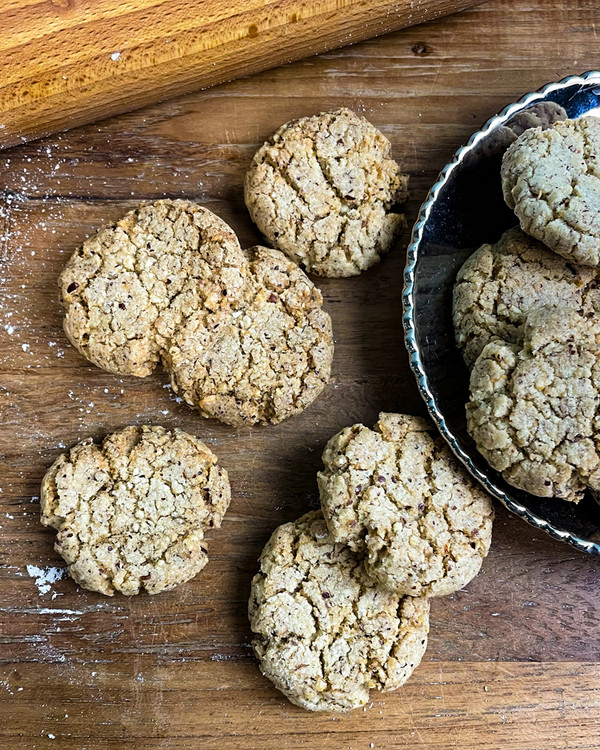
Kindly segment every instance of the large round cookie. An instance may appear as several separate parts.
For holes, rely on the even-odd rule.
[[[399,173],[399,166],[390,158],[391,144],[371,123],[347,109],[342,109],[292,121],[283,125],[256,153],[245,179],[245,201],[252,219],[271,243],[310,271],[324,276],[341,277],[357,275],[377,262],[390,248],[398,232],[405,224],[404,216],[393,211],[393,206],[406,200],[408,177]]]
[[[587,487],[597,491],[600,487],[600,423],[599,416],[600,394],[600,327],[596,321],[567,308],[542,307],[526,315],[523,340],[519,345],[494,340],[484,348],[471,373],[470,388],[471,394],[467,409],[468,430],[483,456],[510,484],[541,497],[555,497],[577,502]]]
[[[373,431],[359,424],[344,429],[329,441],[323,453],[324,470],[317,475],[323,511],[332,538],[365,557],[365,570],[383,586],[401,595],[445,595],[462,588],[478,573],[491,542],[493,512],[490,498],[468,478],[441,438],[432,436],[432,427],[423,419],[406,415],[381,413]]]
[[[345,711],[368,703],[370,688],[388,692],[403,684],[421,660],[427,644],[429,601],[425,598],[401,598],[376,586],[366,575],[361,564],[348,548],[331,542],[321,512],[311,512],[292,523],[278,527],[260,557],[260,571],[252,581],[249,611],[251,626],[256,635],[253,646],[262,671],[292,702],[309,710],[322,711]]]
[[[471,368],[486,344],[496,337],[512,344],[517,342],[525,316],[530,310],[546,305],[563,305],[587,313],[600,308],[599,275],[597,269],[571,263],[548,249],[541,243],[523,232],[518,227],[508,230],[495,245],[485,244],[469,257],[458,273],[453,294],[453,319],[457,344],[462,350],[466,365]]]
[[[67,336],[83,355],[98,366],[113,373],[144,377],[152,372],[176,327],[189,312],[202,306],[213,312],[229,305],[245,292],[245,273],[246,261],[234,232],[215,214],[191,202],[182,200],[161,200],[130,212],[122,219],[86,240],[70,259],[60,277],[61,298],[66,311],[64,326]]]
[[[600,263],[600,121],[592,116],[575,120],[567,120],[555,123],[553,127],[545,130],[538,128],[527,130],[509,147],[503,158],[501,174],[503,192],[507,204],[514,209],[523,230],[545,243],[551,249],[567,258],[583,264],[595,266]]]
[[[262,247],[255,247],[246,251],[252,291],[251,302],[214,311],[203,308],[191,315],[173,337],[165,359],[166,368],[171,372],[173,388],[190,404],[207,417],[215,417],[231,425],[278,422],[303,410],[319,395],[329,378],[333,353],[333,341],[330,316],[322,309],[322,295],[299,267],[279,251]]]
[[[230,500],[230,488],[226,471],[218,466],[216,456],[197,438],[179,430],[169,431],[161,427],[140,427],[130,426],[106,437],[100,446],[88,439],[60,456],[45,474],[41,490],[41,522],[58,530],[55,548],[67,562],[70,575],[84,588],[112,596],[116,590],[131,596],[143,589],[152,594],[169,589],[195,576],[208,562],[204,533],[207,528],[219,527]]]

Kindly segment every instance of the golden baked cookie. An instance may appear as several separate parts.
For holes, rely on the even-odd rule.
[[[61,300],[66,310],[64,325],[67,336],[82,354],[96,365],[112,373],[145,377],[153,371],[174,332],[186,315],[201,306],[214,312],[231,303],[244,292],[246,262],[234,231],[212,212],[192,202],[181,200],[161,200],[129,212],[119,221],[87,239],[70,259],[60,277]]]
[[[252,581],[249,608],[250,623],[255,636],[253,647],[263,673],[292,702],[309,710],[320,711],[346,711],[368,703],[370,690],[389,691],[400,687],[410,676],[421,660],[426,648],[429,625],[429,599],[422,597],[400,597],[377,586],[365,573],[361,563],[348,548],[331,541],[321,512],[311,512],[292,523],[279,526],[266,545],[260,559],[260,571]]]
[[[205,417],[215,417],[231,425],[278,422],[302,411],[320,394],[329,378],[333,354],[333,341],[330,316],[322,309],[322,295],[302,270],[279,251],[262,247],[255,247],[245,251],[251,295],[235,305],[213,311],[202,308],[189,316],[173,336],[165,358],[165,366],[171,373],[173,389],[190,405],[198,409]]]
[[[41,522],[57,530],[55,548],[68,564],[69,575],[82,587],[111,596],[117,591],[127,595],[138,594],[142,588],[152,595],[172,588],[196,575],[209,562],[204,534],[208,528],[219,527],[230,501],[230,489],[227,472],[218,465],[216,456],[196,437],[176,429],[172,431],[156,426],[130,426],[106,437],[99,446],[90,438],[60,456],[45,474],[41,490]]]
[[[600,327],[594,318],[587,318],[571,308],[542,307],[529,312],[525,319],[523,338],[517,345],[496,340],[486,345],[473,368],[470,381],[470,400],[467,405],[467,427],[481,454],[512,485],[540,497],[555,497],[577,502],[588,487],[597,492],[600,488]]]
[[[373,430],[359,424],[344,429],[329,441],[323,453],[324,469],[317,475],[323,513],[333,540],[349,547],[365,560],[365,569],[380,585],[401,595],[437,596],[451,593],[461,588],[477,575],[491,544],[493,511],[490,497],[470,479],[430,424],[421,418],[398,414],[381,413]]]
[[[518,340],[526,314],[531,310],[546,305],[563,305],[587,313],[600,309],[600,275],[597,269],[572,263],[553,252],[517,227],[509,230],[493,245],[485,244],[468,258],[458,273],[453,293],[453,320],[457,344],[462,351],[467,366],[471,368],[486,344],[495,338],[514,344]]]
[[[543,242],[551,249],[566,258],[585,265],[597,266],[600,262],[600,121],[594,117],[583,117],[576,120],[566,120],[558,122],[548,129],[537,128],[526,130],[507,150],[503,158],[501,172],[502,187],[506,203],[513,208],[523,230]]]
[[[245,201],[252,220],[271,243],[309,271],[323,276],[342,277],[357,275],[377,262],[391,247],[399,231],[405,224],[404,216],[393,209],[406,200],[408,177],[400,173],[397,163],[391,159],[391,144],[370,122],[347,109],[343,109],[298,119],[284,124],[256,153],[245,179]]]

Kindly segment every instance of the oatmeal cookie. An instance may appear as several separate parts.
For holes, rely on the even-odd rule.
[[[544,130],[537,128],[526,130],[508,149],[503,158],[501,173],[502,187],[506,202],[515,212],[524,231],[540,240],[557,253],[578,263],[594,266],[600,264],[600,121],[592,116],[558,122],[551,128]]]
[[[398,165],[390,157],[390,142],[368,121],[347,109],[342,109],[292,121],[283,125],[256,153],[245,179],[245,201],[252,219],[268,240],[309,271],[323,276],[342,277],[357,275],[377,262],[390,248],[399,231],[405,224],[404,216],[394,211],[392,207],[406,200],[408,177],[400,173]]]
[[[312,512],[291,523],[278,527],[260,557],[260,571],[252,580],[249,613],[252,630],[256,635],[253,646],[263,674],[295,704],[314,711],[345,711],[368,703],[370,689],[389,691],[398,688],[407,680],[422,658],[427,642],[429,603],[427,598],[400,597],[377,586],[365,574],[362,565],[347,547],[332,542],[321,512]]]
[[[506,150],[525,130],[537,127],[541,129],[546,129],[552,126],[555,122],[567,119],[568,115],[564,108],[552,102],[539,102],[517,112],[504,124],[493,129],[466,153],[462,161],[463,166],[472,166],[477,168],[483,158],[487,160],[501,157]]]
[[[596,492],[600,489],[599,393],[600,389],[600,327],[596,321],[567,308],[540,307],[526,316],[522,343],[513,344],[497,340],[491,342],[484,348],[471,373],[469,402],[467,406],[467,427],[481,454],[511,485],[542,497],[555,497],[577,502],[587,487]]]
[[[333,540],[349,547],[365,559],[365,570],[382,586],[401,595],[445,595],[462,588],[477,574],[490,547],[493,515],[491,499],[466,474],[440,437],[433,437],[433,428],[423,419],[411,416],[381,413],[374,430],[359,424],[344,429],[329,441],[323,453],[324,470],[317,475],[324,516]]]
[[[182,200],[161,200],[130,212],[118,222],[102,229],[83,243],[70,259],[60,277],[61,300],[66,310],[64,325],[67,336],[80,352],[96,365],[112,373],[144,377],[152,372],[175,329],[189,312],[200,306],[216,312],[244,294],[246,261],[233,230],[212,212],[191,202]]]
[[[525,316],[530,310],[546,305],[563,305],[587,313],[600,309],[599,273],[595,268],[570,263],[518,228],[513,228],[505,233],[495,245],[485,244],[469,257],[458,273],[453,294],[453,319],[457,343],[463,354],[467,366],[471,368],[486,344],[496,337],[512,344],[517,342]]]
[[[255,247],[246,251],[253,295],[249,303],[213,311],[203,308],[189,317],[173,337],[164,363],[171,373],[173,389],[206,417],[215,417],[231,425],[277,422],[302,411],[319,395],[329,378],[333,353],[333,341],[330,316],[322,310],[322,295],[303,271],[279,251],[262,247]]]
[[[143,589],[152,594],[170,589],[196,575],[209,562],[204,535],[206,528],[219,527],[230,500],[230,488],[226,471],[218,466],[216,456],[197,438],[179,430],[170,431],[158,426],[130,426],[106,437],[100,446],[90,438],[60,456],[45,474],[41,490],[41,522],[57,530],[55,548],[67,562],[70,575],[81,587],[112,596],[116,590],[131,596]]]

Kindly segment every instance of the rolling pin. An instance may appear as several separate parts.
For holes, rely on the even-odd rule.
[[[169,98],[409,26],[481,3],[483,0],[266,0],[9,0],[0,0],[0,147],[5,147],[131,110]]]

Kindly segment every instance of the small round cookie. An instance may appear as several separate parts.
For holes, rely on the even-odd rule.
[[[322,295],[303,271],[279,251],[262,247],[255,247],[246,251],[253,294],[250,303],[213,312],[203,308],[188,317],[184,325],[174,334],[164,363],[171,374],[173,389],[206,417],[214,417],[233,426],[260,423],[277,423],[305,409],[320,393],[329,379],[333,354],[333,341],[330,316],[322,310]]]
[[[174,330],[188,311],[201,305],[211,310],[218,310],[245,293],[245,259],[233,230],[212,212],[191,202],[182,200],[161,200],[130,212],[118,222],[102,229],[83,243],[70,259],[60,277],[61,300],[66,310],[64,325],[66,334],[76,348],[90,361],[111,373],[144,377],[153,371]]]
[[[425,598],[402,598],[377,586],[366,575],[361,564],[348,548],[332,543],[321,512],[310,512],[294,522],[279,526],[266,545],[260,559],[260,571],[252,581],[249,608],[250,623],[256,637],[252,644],[262,672],[293,703],[312,711],[346,711],[368,703],[370,689],[389,691],[401,687],[418,665],[425,651],[429,626],[429,600]]]
[[[595,491],[600,490],[600,327],[594,319],[583,317],[578,311],[557,307],[541,307],[526,316],[522,343],[516,344],[493,340],[484,348],[471,373],[470,400],[467,405],[467,427],[480,453],[511,485],[541,497],[555,497],[578,502],[587,487]]]
[[[390,142],[369,122],[348,109],[342,109],[292,121],[283,125],[256,153],[245,179],[245,202],[252,219],[259,229],[274,246],[305,267],[307,271],[332,278],[357,275],[377,262],[389,250],[401,228],[405,226],[404,216],[393,211],[394,206],[406,200],[408,177],[400,173],[398,165],[390,157]]]
[[[466,154],[462,161],[463,165],[469,162],[477,162],[483,157],[487,159],[501,156],[506,150],[525,130],[537,127],[544,129],[551,127],[555,122],[567,119],[568,115],[565,109],[556,103],[547,101],[535,103],[516,113],[504,124],[493,129],[475,146]]]
[[[506,202],[515,212],[524,231],[540,240],[557,253],[578,263],[594,266],[600,264],[600,121],[592,116],[575,120],[567,120],[555,123],[553,127],[545,130],[538,128],[526,130],[508,149],[503,158],[501,172],[502,188]]]
[[[571,263],[548,249],[541,243],[515,227],[508,230],[495,245],[485,244],[469,257],[458,273],[453,293],[453,320],[457,344],[462,351],[467,366],[471,368],[486,344],[496,337],[510,343],[517,343],[525,316],[530,310],[546,305],[563,305],[587,313],[600,309],[599,273],[596,269]]]
[[[478,573],[490,546],[493,516],[491,499],[468,477],[441,438],[432,436],[434,428],[421,418],[397,414],[381,413],[373,431],[359,424],[346,428],[329,440],[323,454],[324,470],[317,475],[323,512],[332,538],[365,558],[365,569],[379,584],[400,595],[421,596],[436,596],[449,594],[463,587]]]
[[[219,527],[230,500],[230,489],[227,472],[218,466],[216,456],[196,437],[176,429],[172,431],[156,426],[130,426],[106,437],[100,446],[90,438],[60,456],[45,474],[41,490],[41,523],[58,531],[54,549],[67,561],[69,574],[81,587],[112,596],[116,590],[128,595],[138,594],[142,588],[152,595],[172,588],[196,575],[209,562],[203,534],[207,528]]]

